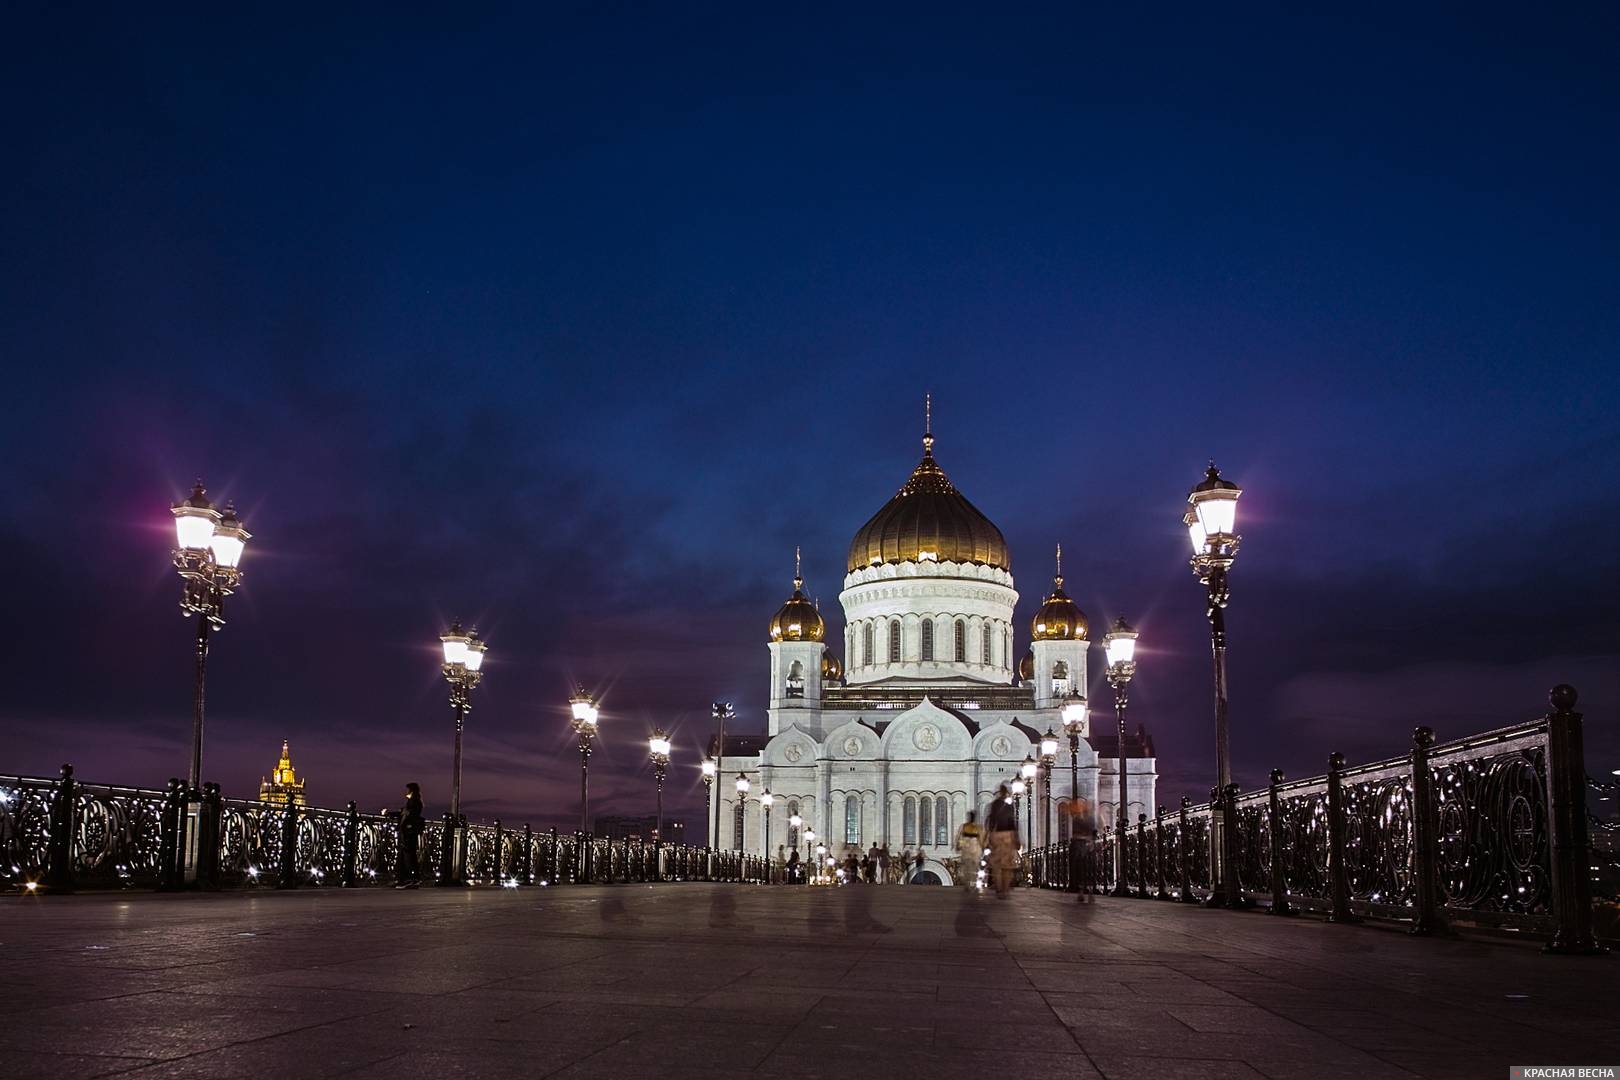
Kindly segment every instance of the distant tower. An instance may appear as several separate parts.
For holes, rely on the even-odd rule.
[[[804,594],[799,552],[796,548],[794,591],[770,621],[768,646],[771,656],[771,690],[769,708],[769,730],[772,735],[795,722],[814,735],[819,733],[825,626],[817,608]]]
[[[279,760],[268,781],[261,778],[260,792],[259,801],[286,805],[289,801],[296,805],[306,805],[306,797],[304,792],[305,782],[296,778],[290,758],[289,743],[284,739]]]
[[[1036,708],[1060,707],[1063,698],[1072,691],[1082,696],[1086,694],[1086,661],[1088,622],[1078,605],[1064,593],[1061,566],[1061,545],[1057,546],[1053,590],[1044,600],[1032,621],[1031,630],[1032,679]]]

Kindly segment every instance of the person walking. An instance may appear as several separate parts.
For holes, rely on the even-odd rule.
[[[998,899],[1006,899],[1010,894],[1013,875],[1018,858],[1017,816],[1012,796],[1007,786],[1003,784],[999,787],[988,811],[986,824],[990,840],[990,871]]]
[[[419,843],[424,826],[423,803],[418,782],[411,782],[406,785],[405,802],[399,818],[399,843],[396,878],[396,888],[407,889],[417,888],[420,880]]]
[[[804,882],[799,851],[796,848],[789,853],[785,866],[786,881],[790,884],[803,884]]]
[[[919,848],[916,854],[914,864],[914,870],[912,876],[913,882],[920,883],[920,876],[924,869],[926,860],[923,848]]]
[[[1070,820],[1069,867],[1070,878],[1078,903],[1091,903],[1092,882],[1091,877],[1091,850],[1095,836],[1091,803],[1082,797],[1069,801]]]
[[[870,862],[870,869],[867,874],[868,883],[878,883],[881,878],[881,854],[879,846],[874,842],[868,851],[867,856]]]
[[[978,872],[983,850],[983,828],[977,823],[975,811],[968,811],[964,822],[958,831],[956,839],[956,849],[958,853],[958,870],[964,886],[971,889],[978,885]]]

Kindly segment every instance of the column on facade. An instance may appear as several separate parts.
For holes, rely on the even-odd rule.
[[[877,836],[876,843],[886,848],[889,841],[889,801],[888,784],[889,762],[885,757],[877,762],[877,810],[878,818],[876,832]]]

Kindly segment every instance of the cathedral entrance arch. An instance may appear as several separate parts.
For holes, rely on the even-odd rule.
[[[905,880],[906,884],[925,885],[949,885],[954,884],[951,872],[944,864],[933,858],[927,858],[921,870],[914,869]]]

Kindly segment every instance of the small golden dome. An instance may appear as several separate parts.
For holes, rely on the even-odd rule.
[[[1061,545],[1057,551],[1057,572],[1054,577],[1053,591],[1044,600],[1032,621],[1032,639],[1037,640],[1086,640],[1088,635],[1088,621],[1076,603],[1065,594],[1062,589],[1063,579],[1061,572]]]
[[[1035,674],[1035,664],[1032,650],[1027,650],[1018,664],[1018,676],[1021,681],[1028,681],[1033,679]]]
[[[842,663],[829,650],[825,650],[822,657],[822,676],[824,683],[831,683],[842,679],[843,675]]]
[[[933,435],[925,431],[923,457],[906,483],[856,534],[849,549],[847,568],[849,572],[884,563],[921,562],[946,562],[969,563],[1010,570],[1010,561],[1005,540],[997,527],[956,489],[932,455]]]
[[[770,641],[822,641],[825,634],[825,625],[816,607],[802,592],[803,581],[800,575],[799,554],[796,548],[795,559],[796,563],[793,593],[772,618],[769,628]]]

